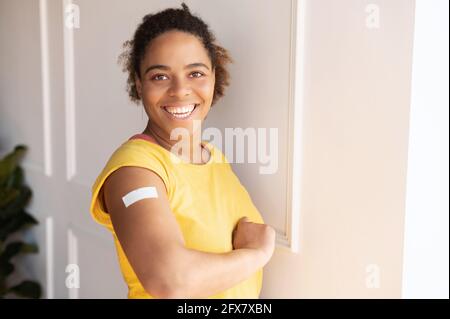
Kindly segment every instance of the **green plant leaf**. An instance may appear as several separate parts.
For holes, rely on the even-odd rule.
[[[22,210],[20,213],[5,220],[0,223],[0,241],[4,241],[7,237],[9,235],[19,230],[24,229],[32,225],[38,224],[38,221],[32,216],[26,212]]]
[[[31,189],[27,186],[21,186],[18,191],[19,191],[19,195],[14,198],[9,204],[4,207],[0,207],[0,218],[7,218],[20,212],[28,203],[32,195],[32,193]]]
[[[24,179],[24,174],[23,169],[19,166],[17,166],[13,172],[8,178],[5,183],[5,187],[6,189],[14,187],[16,188],[20,188],[22,186]]]
[[[9,261],[11,258],[20,253],[37,253],[38,249],[37,245],[25,243],[23,242],[16,241],[14,242],[9,243],[0,255],[0,260],[4,260]]]
[[[40,284],[36,282],[28,280],[25,280],[19,284],[8,289],[8,292],[10,292],[22,297],[31,298],[40,298],[42,293]]]
[[[6,278],[14,272],[15,266],[10,262],[13,257],[21,253],[35,253],[39,251],[37,245],[18,241],[10,242],[4,247],[6,238],[13,233],[39,223],[36,219],[25,211],[25,208],[32,196],[32,191],[28,186],[24,185],[24,171],[19,164],[27,150],[27,146],[23,145],[17,145],[12,152],[0,159],[0,299],[6,294],[11,293],[24,297],[35,298],[40,298],[41,294],[41,287],[39,283],[34,281],[26,280],[8,289],[6,283]]]
[[[5,156],[0,160],[0,187],[4,186],[6,181],[9,177],[15,170],[19,162],[23,157],[26,152],[27,148],[27,146],[23,145],[17,145],[13,151]]]
[[[18,189],[14,188],[0,188],[0,208],[3,208],[14,200],[18,197],[20,193]]]
[[[5,278],[13,272],[15,268],[13,264],[8,261],[4,260],[0,260],[0,276],[1,278]]]

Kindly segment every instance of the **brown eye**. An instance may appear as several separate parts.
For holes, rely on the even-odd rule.
[[[157,81],[164,80],[159,77],[165,77],[165,75],[161,74],[157,74],[159,75],[154,75],[156,76],[152,77],[152,81],[153,80]]]
[[[200,72],[196,71],[198,72],[196,72],[191,73],[191,75],[196,74],[198,75],[194,76],[192,77],[198,78],[203,76],[204,74]]]

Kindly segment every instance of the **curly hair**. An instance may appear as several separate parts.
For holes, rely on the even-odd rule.
[[[128,73],[127,86],[127,91],[132,102],[139,104],[140,100],[135,83],[136,77],[140,80],[140,65],[146,53],[146,49],[153,39],[165,32],[173,30],[180,30],[191,34],[200,39],[207,52],[212,64],[212,69],[215,70],[215,83],[212,106],[224,95],[225,87],[229,85],[230,76],[225,64],[233,62],[227,50],[215,43],[216,39],[206,23],[202,21],[199,17],[192,15],[187,5],[183,2],[181,5],[183,9],[174,9],[170,8],[154,14],[148,14],[144,17],[142,22],[135,31],[133,39],[124,42],[123,47],[124,51],[119,56],[119,63],[122,64],[123,72]]]

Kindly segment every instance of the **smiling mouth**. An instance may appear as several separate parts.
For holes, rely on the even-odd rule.
[[[166,113],[167,113],[173,118],[177,119],[181,119],[181,120],[189,118],[190,116],[198,106],[200,104],[193,104],[184,106],[180,107],[178,107],[162,106]]]

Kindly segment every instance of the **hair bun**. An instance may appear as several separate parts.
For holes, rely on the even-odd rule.
[[[185,12],[190,13],[190,10],[188,6],[183,2],[181,5],[184,11],[187,11]]]

